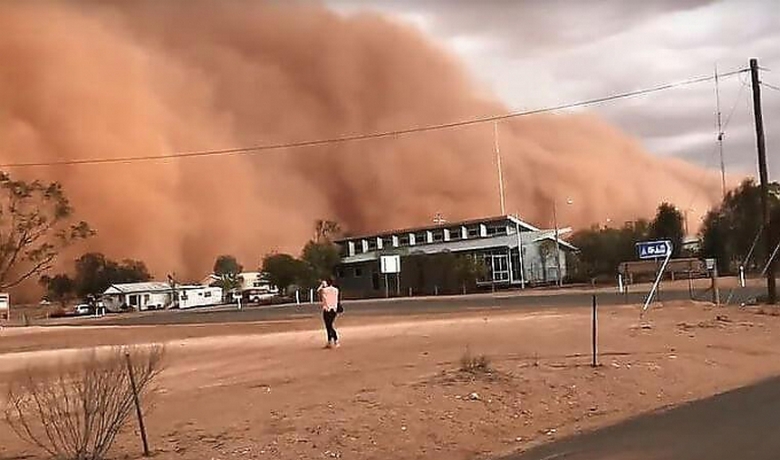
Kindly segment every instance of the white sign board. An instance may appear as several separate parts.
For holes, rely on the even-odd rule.
[[[707,258],[705,259],[706,269],[709,270],[713,270],[715,267],[715,259],[713,258]],[[741,272],[742,274],[743,267],[740,267]]]
[[[673,246],[671,242],[667,240],[661,241],[652,241],[640,242],[636,244],[638,255],[640,259],[647,259],[664,258],[672,253]]]
[[[382,274],[395,274],[400,273],[400,255],[392,255],[390,256],[380,256],[380,268]]]

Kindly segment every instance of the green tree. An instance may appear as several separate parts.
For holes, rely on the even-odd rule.
[[[478,281],[484,278],[488,275],[488,270],[483,260],[475,256],[469,255],[459,255],[456,259],[454,268],[455,276],[462,289],[462,293],[465,294],[470,290],[475,288]]]
[[[72,218],[74,212],[60,183],[46,183],[39,181],[28,182],[21,180],[14,180],[6,173],[0,171],[0,289],[4,290],[17,285],[32,277],[38,276],[52,268],[54,261],[62,249],[76,242],[91,237],[94,233],[86,222],[74,222]]]
[[[341,227],[336,221],[318,219],[315,223],[315,231],[314,242],[317,243],[332,242],[334,238],[342,233]]]
[[[578,249],[576,268],[580,271],[574,277],[586,277],[592,280],[603,277],[611,279],[616,275],[619,264],[626,261],[635,260],[637,256],[635,246],[637,242],[648,238],[649,224],[643,219],[628,223],[620,229],[612,228],[593,228],[576,232],[569,241]]]
[[[225,294],[239,289],[241,285],[240,274],[243,270],[243,266],[239,263],[235,257],[231,255],[220,255],[216,260],[213,267],[214,276],[217,278],[213,285],[221,288]]]
[[[299,281],[306,276],[306,264],[292,256],[288,254],[280,253],[265,255],[262,265],[262,271],[267,274],[269,281],[280,290],[280,291],[285,296],[290,286]]]
[[[237,261],[236,257],[229,255],[220,255],[216,260],[213,267],[213,273],[216,275],[236,275],[240,274],[243,270],[243,266]]]
[[[713,257],[718,259],[718,268],[721,273],[730,273],[750,255],[746,269],[761,270],[768,256],[762,233],[762,220],[760,187],[751,179],[746,179],[736,188],[728,192],[720,205],[710,210],[706,216],[700,230],[701,244],[700,253],[701,257]],[[780,229],[780,184],[769,183],[770,231],[774,245]]]
[[[309,241],[303,248],[301,256],[301,260],[307,264],[310,272],[308,275],[316,281],[326,279],[333,276],[336,268],[341,259],[339,247],[333,243],[327,240],[322,242]]]
[[[64,307],[66,302],[72,299],[75,292],[75,283],[67,274],[59,274],[52,277],[45,275],[41,277],[39,281],[46,291],[46,298],[51,301],[60,303]]]
[[[81,297],[101,294],[113,284],[150,281],[152,277],[144,263],[140,261],[130,260],[125,260],[120,263],[107,258],[102,253],[87,253],[78,258],[75,262],[75,291]]]
[[[648,237],[657,240],[671,240],[673,247],[673,257],[679,257],[682,250],[684,236],[684,216],[676,207],[669,203],[663,202],[657,209],[656,215],[649,227]]]

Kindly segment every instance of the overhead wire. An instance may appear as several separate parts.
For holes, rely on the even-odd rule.
[[[761,81],[760,83],[761,85],[774,90],[776,91],[780,91],[780,87],[764,82],[766,81]]]
[[[443,130],[511,119],[527,116],[583,107],[601,104],[617,100],[635,97],[713,80],[715,76],[709,75],[656,86],[597,98],[543,108],[475,118],[470,120],[465,120],[387,131],[320,139],[219,149],[177,152],[166,154],[138,156],[73,159],[37,162],[7,163],[0,164],[0,168],[14,168],[104,164],[167,160],[234,155],[247,155],[279,150],[328,145],[375,139],[389,138],[411,134]],[[749,71],[745,68],[720,74],[717,78],[726,78]]]

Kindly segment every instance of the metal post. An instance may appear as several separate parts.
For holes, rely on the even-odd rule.
[[[718,285],[718,276],[717,263],[715,263],[713,267],[712,274],[712,282],[713,302],[716,306],[720,306],[720,295]]]
[[[516,227],[518,247],[519,256],[521,289],[525,289],[525,273],[524,260],[522,239],[520,226],[517,222]]]
[[[561,268],[560,259],[559,231],[558,227],[557,214],[557,207],[556,202],[557,201],[553,200],[553,217],[554,221],[555,241],[556,253],[557,277],[557,283],[559,287],[562,286]]]
[[[389,286],[388,275],[386,272],[384,275],[385,293],[385,297],[388,298],[389,298]]]
[[[692,276],[692,272],[690,267],[689,266],[688,275],[688,283],[689,297],[692,301],[693,297],[693,293]]]
[[[667,255],[662,265],[654,283],[650,292],[645,302],[641,311],[640,316],[644,314],[648,307],[657,289],[661,279],[671,257],[672,253],[672,248],[669,246]]]
[[[129,351],[125,355],[128,372],[136,410],[141,438],[143,446],[143,454],[146,458],[150,455],[144,421],[136,384]]]
[[[768,172],[766,156],[765,137],[763,123],[759,76],[757,59],[751,59],[750,64],[753,98],[753,102],[757,148],[759,168],[763,226],[767,257],[772,251],[772,246],[770,230],[770,223],[768,181]],[[774,263],[770,260],[767,266],[767,302],[773,305],[776,301],[776,283],[774,269]]]
[[[595,293],[592,297],[592,367],[597,367],[598,363],[597,356],[597,301]]]
[[[300,291],[298,290],[296,290],[295,295],[296,300],[296,304],[300,305]]]

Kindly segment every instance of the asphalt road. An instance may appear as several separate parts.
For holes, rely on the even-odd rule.
[[[386,299],[343,302],[347,315],[397,315],[451,313],[461,311],[489,311],[493,310],[510,311],[539,309],[543,307],[573,308],[580,307],[590,308],[592,294],[587,292],[562,290],[554,293],[503,292],[490,295],[478,295],[439,297]],[[151,325],[245,322],[292,319],[300,317],[310,317],[316,307],[310,304],[301,305],[249,306],[237,312],[235,306],[212,309],[204,309],[160,311],[137,315],[115,315],[103,319],[98,323],[106,325]],[[639,291],[625,295],[612,292],[597,292],[598,305],[609,306],[643,303],[647,293]],[[686,290],[661,291],[660,297],[661,301],[690,300],[690,293]],[[732,296],[731,303],[740,303],[759,294],[762,290],[746,288]],[[694,297],[700,300],[709,300],[710,293],[696,292]],[[91,321],[76,320],[71,324],[96,324]],[[723,290],[721,295],[724,303],[728,295],[728,290]]]
[[[521,454],[505,457],[501,460],[775,460],[780,458],[780,438],[777,434],[780,427],[780,378],[774,378],[754,385],[674,408],[641,416],[603,429],[548,444]]]

